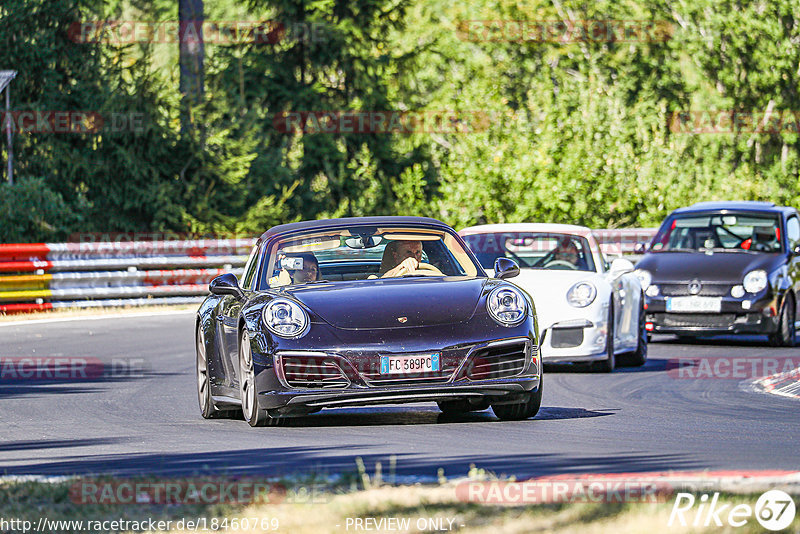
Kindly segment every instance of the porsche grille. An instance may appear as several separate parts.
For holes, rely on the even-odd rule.
[[[466,376],[472,380],[481,380],[514,377],[522,373],[526,365],[528,345],[525,341],[488,347],[475,351],[466,369]]]
[[[333,359],[315,356],[305,356],[301,357],[282,357],[282,364],[284,376],[288,385],[297,388],[309,388],[322,389],[347,387],[350,383],[339,366]]]

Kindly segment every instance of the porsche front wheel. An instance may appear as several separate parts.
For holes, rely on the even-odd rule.
[[[609,307],[609,312],[607,333],[606,346],[607,358],[593,363],[593,369],[598,372],[607,373],[613,372],[616,365],[614,341],[614,317],[613,302]]]
[[[230,417],[235,413],[230,410],[220,410],[214,405],[210,389],[210,378],[207,351],[202,328],[198,328],[196,334],[196,371],[198,398],[201,416],[206,419]]]
[[[244,418],[251,427],[265,426],[268,420],[268,416],[265,410],[260,407],[257,393],[255,385],[255,376],[251,345],[247,331],[245,329],[240,336],[239,353],[240,374],[239,378],[240,388],[240,395],[242,411]]]
[[[536,392],[528,393],[524,401],[512,404],[492,404],[492,409],[495,415],[502,421],[524,420],[535,416],[538,412],[541,405],[543,384],[540,377],[539,387]]]

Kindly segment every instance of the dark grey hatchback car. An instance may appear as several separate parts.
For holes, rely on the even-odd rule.
[[[679,209],[670,214],[661,226],[636,270],[646,294],[646,329],[650,332],[673,333],[686,336],[723,333],[746,334],[767,334],[772,344],[779,346],[794,346],[795,340],[798,294],[800,287],[800,223],[796,209],[765,202],[740,201],[736,202],[706,202]]]

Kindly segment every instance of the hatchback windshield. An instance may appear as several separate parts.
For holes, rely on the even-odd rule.
[[[654,239],[651,251],[656,252],[685,251],[781,252],[780,230],[778,216],[747,213],[746,214],[712,213],[710,214],[691,214],[679,215],[667,220]]]
[[[479,276],[479,269],[455,237],[441,230],[403,227],[350,227],[352,228],[302,233],[287,236],[273,244],[268,253],[267,267],[260,284],[261,288],[324,282],[333,282],[387,278],[440,276]]]
[[[491,269],[496,259],[500,257],[506,257],[515,260],[521,268],[533,268],[561,270],[595,271],[595,265],[586,239],[576,235],[547,233],[513,232],[486,233],[467,235],[464,239],[483,267]]]

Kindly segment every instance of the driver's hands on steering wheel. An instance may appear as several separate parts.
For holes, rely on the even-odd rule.
[[[419,263],[416,259],[412,257],[408,257],[401,262],[398,266],[386,272],[382,277],[397,277],[412,273],[418,269]]]

